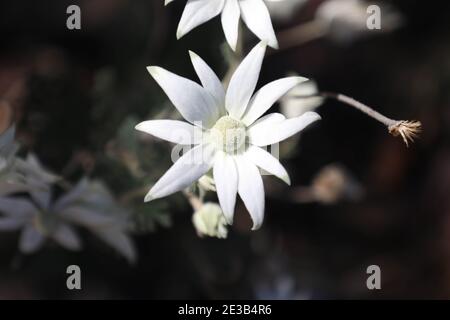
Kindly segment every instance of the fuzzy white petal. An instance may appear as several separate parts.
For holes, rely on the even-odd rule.
[[[256,87],[260,72],[262,63],[266,49],[266,43],[261,42],[255,46],[242,62],[234,73],[231,79],[227,90],[225,106],[230,115],[239,120],[244,113]]]
[[[244,156],[236,157],[236,163],[238,170],[238,192],[246,207],[253,221],[253,230],[259,229],[262,224],[264,217],[264,209],[265,205],[264,196],[264,190],[262,178],[257,167]]]
[[[219,110],[214,98],[202,87],[198,84],[188,79],[181,77],[162,68],[158,67],[147,67],[148,71],[155,80],[161,87],[167,95],[170,100],[186,120],[194,124],[201,123],[202,127],[208,128],[213,125],[219,116]]]
[[[59,244],[66,249],[75,251],[81,249],[81,241],[78,235],[75,231],[71,226],[67,224],[61,223],[52,234],[52,238]]]
[[[238,186],[238,175],[236,166],[235,161],[233,157],[222,152],[216,157],[216,158],[213,170],[214,179],[219,200],[223,212],[228,224],[232,224],[233,220],[235,206]]]
[[[49,186],[45,184],[41,184],[43,185],[38,185],[33,189],[32,189],[30,193],[31,197],[39,207],[43,210],[47,210],[49,208],[52,198],[51,200],[52,195],[50,190],[50,186]]]
[[[313,81],[309,80],[295,87],[280,99],[280,109],[283,114],[288,118],[297,117],[308,111],[312,111],[318,107],[324,102],[324,98],[318,95],[319,91],[317,84]]]
[[[21,252],[26,253],[33,253],[40,249],[43,244],[45,240],[45,239],[44,235],[39,232],[33,225],[29,224],[22,230],[19,241],[19,248]]]
[[[79,201],[83,197],[83,193],[87,188],[89,183],[89,179],[87,177],[83,177],[71,190],[59,198],[53,203],[52,208],[52,212],[58,212],[61,216],[65,209],[71,206],[75,202]]]
[[[287,184],[290,185],[290,179],[288,173],[278,160],[268,152],[259,147],[255,146],[250,146],[245,154],[246,157],[253,163],[260,168],[274,175],[282,180]]]
[[[208,21],[218,15],[222,11],[224,4],[225,0],[188,0],[179,23],[177,33],[177,38],[179,39],[196,27]]]
[[[238,5],[238,0],[226,0],[221,16],[222,25],[226,39],[233,51],[235,51],[237,46],[239,26],[240,10],[239,3]]]
[[[38,212],[37,208],[33,205],[31,201],[25,198],[17,197],[13,198],[9,197],[0,197],[0,212],[7,216],[23,219],[29,218]]]
[[[257,130],[261,130],[266,129],[271,127],[272,125],[277,124],[285,120],[286,120],[286,118],[283,114],[279,113],[271,113],[262,117],[253,123],[249,128],[249,130],[252,130],[252,128],[256,128]]]
[[[197,74],[203,86],[216,100],[216,102],[220,109],[221,115],[225,114],[224,113],[225,97],[225,91],[222,84],[220,80],[214,72],[203,59],[193,52],[189,51],[192,63]]]
[[[21,228],[25,223],[27,220],[23,219],[25,218],[20,218],[8,216],[9,217],[0,217],[0,230],[3,231],[8,231],[17,230]]]
[[[140,131],[147,133],[164,140],[178,144],[188,145],[193,144],[197,144],[201,143],[202,137],[202,131],[201,129],[186,122],[174,120],[150,120],[139,123],[135,128]]]
[[[242,19],[251,31],[259,38],[263,41],[267,42],[269,46],[273,48],[278,49],[278,44],[274,30],[272,24],[269,12],[266,6],[262,0],[240,0],[239,3],[241,10]]]
[[[135,247],[131,237],[127,235],[124,231],[119,228],[102,228],[95,230],[95,235],[97,236],[107,244],[116,250],[120,254],[127,259],[129,263],[135,263],[137,259],[137,255]]]
[[[308,80],[303,77],[289,77],[274,81],[268,84],[263,87],[255,94],[251,100],[248,108],[246,113],[243,118],[243,122],[247,125],[250,125],[263,114],[279,99],[289,91],[297,85]]]
[[[89,228],[100,228],[109,227],[117,224],[117,220],[114,215],[107,215],[99,213],[97,208],[91,208],[88,206],[84,207],[83,204],[74,204],[65,209],[60,212],[61,217],[62,217],[67,221]]]
[[[173,1],[175,0],[165,0],[164,6],[165,5],[167,5]]]
[[[252,126],[248,131],[250,143],[257,146],[265,146],[273,144],[282,141],[299,132],[312,123],[320,119],[320,117],[317,113],[313,112],[307,112],[299,117],[285,120],[280,122],[276,122],[268,125],[268,124],[261,123],[257,125]]]
[[[186,188],[206,173],[212,166],[214,155],[214,148],[208,145],[198,145],[189,151],[180,158],[175,163],[156,183],[145,197],[146,202],[163,197],[167,196]]]

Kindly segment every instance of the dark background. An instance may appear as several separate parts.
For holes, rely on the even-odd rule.
[[[316,298],[450,298],[450,158],[449,139],[450,117],[450,11],[446,1],[391,1],[404,16],[405,26],[391,33],[378,35],[343,45],[326,38],[269,55],[264,62],[260,84],[277,79],[292,71],[316,80],[323,90],[345,93],[396,119],[416,119],[423,122],[424,132],[416,143],[407,148],[375,121],[348,107],[329,100],[317,110],[324,119],[303,134],[294,154],[283,162],[290,173],[294,186],[306,186],[326,164],[339,163],[347,168],[364,189],[364,197],[358,201],[341,201],[331,204],[297,204],[282,196],[288,189],[270,176],[265,182],[267,192],[265,221],[262,230],[250,233],[248,216],[241,204],[227,240],[199,239],[191,225],[191,209],[179,194],[169,197],[168,206],[173,226],[135,236],[140,261],[132,267],[86,235],[85,249],[79,253],[72,253],[51,245],[29,257],[17,252],[17,234],[0,234],[0,298],[158,298],[163,299]],[[124,192],[129,186],[121,167],[107,167],[102,155],[124,118],[131,116],[143,120],[160,111],[168,100],[146,71],[146,65],[158,65],[195,80],[187,50],[197,51],[221,76],[227,71],[221,51],[224,38],[218,18],[201,26],[179,41],[175,39],[176,27],[185,2],[179,0],[164,9],[163,0],[98,0],[74,1],[58,0],[22,1],[0,1],[0,97],[12,105],[22,147],[37,153],[45,165],[57,172],[70,171],[69,178],[75,179],[84,173],[104,179],[116,193]],[[82,270],[82,291],[74,293],[65,288],[66,268],[70,264],[79,264]],[[382,290],[374,292],[366,288],[366,267],[373,264],[380,265],[382,272]],[[82,30],[69,31],[66,27],[66,7],[77,3],[82,9]],[[292,21],[274,25],[277,31],[310,19],[320,1],[311,1]],[[162,143],[150,151],[163,167],[151,175],[159,176],[168,166],[168,151]],[[256,38],[247,32],[246,50],[256,43]],[[66,167],[75,161],[80,163],[73,172]],[[88,171],[84,161],[95,163]]]

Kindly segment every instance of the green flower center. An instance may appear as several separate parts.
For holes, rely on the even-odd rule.
[[[224,152],[233,154],[238,152],[242,150],[245,146],[246,142],[246,126],[240,121],[233,118],[229,116],[222,116],[216,123],[211,130],[211,135],[212,141],[216,146],[224,151]]]

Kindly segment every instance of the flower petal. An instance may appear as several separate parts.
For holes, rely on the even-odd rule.
[[[49,186],[45,184],[40,185],[42,186],[37,186],[30,191],[30,193],[31,197],[40,208],[40,209],[44,210],[48,210],[49,207],[51,202],[51,197],[52,195],[50,190],[50,186]]]
[[[280,109],[284,115],[288,118],[292,118],[297,117],[303,114],[308,111],[312,111],[316,108],[320,106],[324,102],[324,98],[319,95],[319,90],[317,85],[314,81],[310,80],[297,86],[291,90],[284,96],[280,100]]]
[[[161,87],[167,95],[170,100],[186,120],[196,125],[200,124],[203,128],[208,128],[213,125],[219,116],[219,110],[213,97],[202,87],[198,84],[188,79],[181,77],[162,68],[158,67],[147,67],[148,71],[155,80]]]
[[[192,63],[197,74],[203,86],[216,100],[217,105],[220,106],[220,111],[221,115],[225,114],[224,106],[225,104],[225,91],[221,82],[217,76],[214,72],[202,58],[195,53],[191,51],[189,51]]]
[[[286,139],[302,130],[307,126],[312,123],[320,119],[320,117],[317,113],[313,112],[307,112],[299,117],[285,120],[280,122],[276,122],[270,125],[262,123],[251,127],[248,132],[249,136],[250,143],[257,146],[264,146],[271,145]]]
[[[233,117],[239,120],[244,113],[257,84],[266,48],[265,42],[261,42],[255,46],[242,62],[234,73],[230,81],[226,94],[225,107],[232,117]]]
[[[203,133],[201,129],[188,123],[183,121],[171,120],[150,120],[139,123],[135,128],[140,131],[147,133],[164,140],[178,144],[188,145],[201,143]]]
[[[34,226],[30,224],[25,227],[22,231],[20,237],[19,243],[19,247],[20,251],[27,254],[28,253],[33,253],[40,249],[40,248],[43,244],[45,240],[45,239],[44,235],[39,232]]]
[[[263,87],[255,94],[251,100],[246,113],[244,117],[243,116],[243,121],[246,125],[250,125],[257,119],[267,111],[273,104],[290,90],[299,84],[308,80],[303,77],[289,77],[274,81],[268,84]]]
[[[258,229],[262,224],[264,217],[264,208],[265,204],[264,197],[264,188],[262,179],[258,169],[254,164],[247,160],[245,156],[236,157],[236,163],[238,170],[238,192],[251,216],[253,223],[252,231]]]
[[[11,231],[20,229],[24,224],[26,220],[22,218],[7,216],[9,217],[1,217],[0,220],[0,230],[3,231]]]
[[[235,51],[237,46],[239,26],[240,10],[238,0],[229,0],[226,1],[221,15],[221,19],[222,25],[226,39],[233,51]]]
[[[0,196],[4,196],[17,193],[21,193],[25,192],[29,190],[29,186],[23,181],[18,180],[23,178],[20,173],[14,172],[9,171],[9,172],[5,174],[4,179],[0,186]]]
[[[175,0],[165,0],[164,6],[165,5],[167,5],[173,1]]]
[[[179,39],[196,27],[208,21],[218,15],[222,11],[224,4],[224,0],[188,0],[179,23],[177,31],[177,39]]]
[[[238,175],[236,165],[233,157],[222,152],[216,156],[213,172],[214,179],[219,200],[221,207],[228,224],[233,224],[233,219],[235,206],[238,186]]]
[[[103,227],[112,226],[118,222],[117,218],[112,215],[108,215],[102,214],[95,208],[91,208],[88,206],[84,207],[81,204],[77,205],[73,205],[58,213],[66,220],[79,225],[90,228],[98,228]]]
[[[174,165],[158,180],[145,197],[146,202],[163,197],[167,196],[188,187],[206,173],[211,168],[215,151],[215,149],[208,145],[198,145],[189,151],[176,161]]]
[[[63,247],[69,250],[71,250],[76,251],[81,249],[81,241],[79,237],[75,231],[71,226],[67,224],[61,223],[51,235],[54,240]]]
[[[65,194],[57,199],[52,206],[52,211],[62,214],[66,208],[75,202],[81,200],[79,199],[83,197],[83,193],[87,190],[89,183],[89,179],[86,177],[84,177],[79,180],[79,182]]]
[[[278,44],[272,24],[269,12],[266,6],[262,0],[240,0],[239,3],[241,10],[242,19],[250,30],[261,40],[267,42],[269,46],[273,48],[278,49]]]
[[[120,254],[127,259],[129,263],[134,263],[137,259],[137,254],[132,240],[124,231],[119,228],[101,228],[95,230],[95,235],[97,236],[107,244],[117,251]]]
[[[287,184],[290,185],[290,179],[288,173],[278,160],[268,152],[259,147],[255,146],[250,146],[246,152],[245,155],[251,162],[260,168],[274,175],[282,180]]]
[[[25,218],[31,216],[37,212],[37,208],[27,199],[18,197],[13,198],[7,197],[0,197],[0,212],[8,216],[15,217]]]
[[[256,127],[261,128],[259,127],[272,125],[278,123],[279,123],[285,120],[286,118],[283,114],[279,113],[271,113],[262,117],[253,123],[250,127],[250,129]]]
[[[52,173],[42,166],[37,156],[32,153],[28,153],[27,157],[25,162],[22,161],[18,163],[20,170],[26,175],[28,182],[35,182],[39,181],[39,184],[43,185],[46,184],[52,184],[56,182],[61,179],[61,178]]]

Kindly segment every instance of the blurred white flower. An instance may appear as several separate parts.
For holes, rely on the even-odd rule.
[[[317,96],[319,92],[317,85],[314,81],[310,80],[302,83],[295,87],[291,90],[284,96],[280,100],[280,107],[282,114],[289,118],[297,117],[307,112],[315,109],[321,105],[324,101],[324,98]]]
[[[306,4],[308,0],[265,0],[267,6],[271,16],[275,20],[285,21],[291,19],[297,11],[299,9]]]
[[[344,199],[351,200],[356,200],[360,199],[363,193],[362,187],[360,184],[347,169],[340,165],[336,164],[330,164],[321,169],[313,180],[311,188],[312,188],[312,192],[316,200],[325,204],[332,204]]]
[[[204,23],[221,14],[221,19],[222,25],[227,41],[233,50],[236,50],[240,16],[251,31],[260,39],[267,42],[270,47],[278,48],[278,44],[272,24],[269,12],[263,0],[188,0],[180,21],[178,26],[177,37],[179,39],[196,27]],[[172,0],[166,0],[165,4],[172,2]]]
[[[12,125],[0,138],[0,195],[4,195],[14,193],[28,191],[33,188],[34,194],[38,194],[42,192],[48,195],[50,186],[53,183],[59,180],[60,178],[47,170],[43,168],[36,156],[30,152],[25,160],[16,157],[16,153],[18,149],[18,144],[14,142],[15,129]]]
[[[313,179],[312,183],[310,187],[299,187],[292,190],[291,196],[292,200],[302,203],[315,202],[319,202],[326,205],[334,204],[344,200],[357,201],[364,195],[364,190],[359,181],[344,166],[337,164],[331,164],[322,168]]]
[[[128,233],[130,227],[129,212],[118,204],[110,192],[105,185],[98,181],[94,181],[84,178],[69,192],[58,201],[55,205],[55,209],[63,219],[72,223],[86,228],[96,236],[114,249],[131,263],[135,262],[137,257],[133,242]]]
[[[162,88],[183,117],[194,125],[182,121],[166,120],[145,121],[137,125],[136,129],[175,143],[186,145],[194,144],[196,146],[181,157],[160,179],[145,197],[145,201],[161,198],[186,188],[196,181],[212,168],[219,201],[228,223],[232,224],[237,193],[239,193],[253,220],[253,230],[258,229],[263,222],[265,201],[263,183],[258,167],[278,177],[289,184],[290,180],[287,172],[277,159],[260,147],[275,144],[297,133],[321,117],[313,112],[308,112],[299,117],[287,119],[281,113],[272,113],[260,118],[278,99],[295,86],[308,79],[301,77],[289,77],[269,83],[253,95],[258,79],[266,47],[265,43],[259,43],[245,58],[232,76],[226,92],[218,78],[208,65],[198,56],[191,52],[192,62],[203,86],[158,67],[148,67],[149,72]]]
[[[22,230],[19,245],[20,250],[25,253],[33,253],[40,249],[47,238],[53,240],[65,248],[71,250],[79,250],[81,246],[81,240],[72,225],[85,227],[124,256],[131,262],[135,262],[136,254],[132,243],[126,232],[128,225],[126,213],[115,202],[104,186],[96,182],[91,182],[87,179],[83,179],[67,193],[55,201],[52,201],[52,194],[49,186],[45,188],[32,188],[30,192],[31,200],[24,197],[0,197],[0,211],[3,215],[0,219],[0,230]]]
[[[228,233],[226,220],[223,214],[222,210],[218,204],[212,203],[205,203],[202,207],[193,214],[192,219],[194,225],[196,229],[199,236],[206,236],[220,238],[226,238]]]
[[[326,0],[318,8],[316,12],[316,19],[320,20],[328,26],[329,34],[334,40],[341,42],[349,42],[359,37],[376,31],[387,32],[399,27],[402,21],[401,15],[390,6],[378,4],[381,8],[381,30],[369,30],[367,27],[367,21],[370,15],[367,11],[368,7],[372,4],[363,0]]]
[[[30,199],[19,197],[4,197],[0,199],[0,211],[4,214],[0,219],[0,230],[21,230],[21,234],[19,242],[19,249],[24,253],[33,253],[40,249],[44,243],[46,238],[52,239],[65,248],[71,250],[78,250],[82,247],[80,240],[74,229],[67,223],[59,217],[50,203],[33,203]]]

